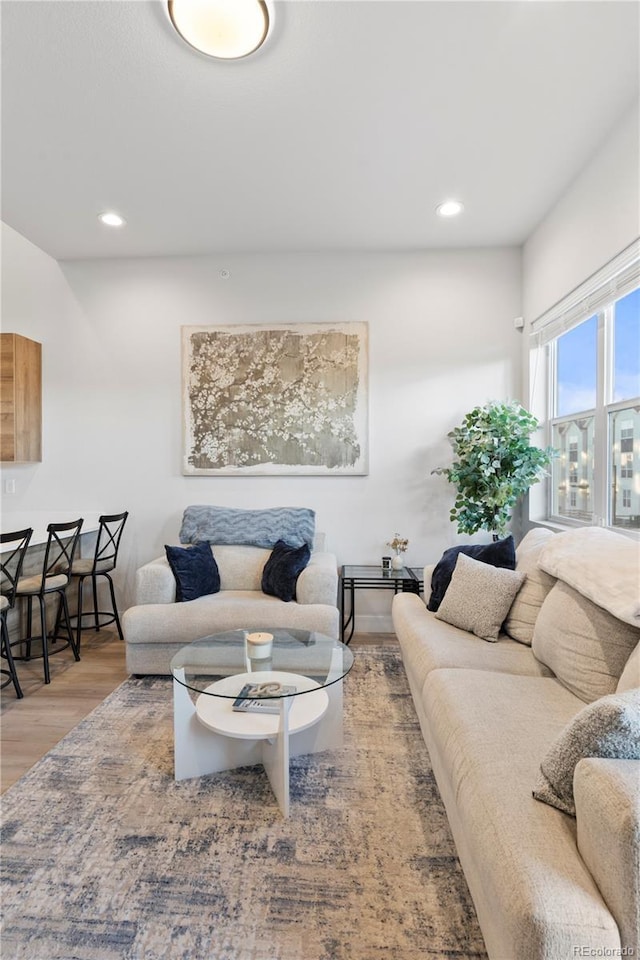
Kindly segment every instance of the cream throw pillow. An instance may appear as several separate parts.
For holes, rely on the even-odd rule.
[[[558,581],[546,598],[535,624],[532,648],[535,657],[551,669],[560,682],[583,701],[590,702],[615,692],[620,677],[630,655],[640,638],[640,630],[618,619],[586,598],[562,581]]]
[[[548,540],[538,560],[539,565],[544,571],[569,585],[596,604],[617,618],[640,628],[640,552],[637,542],[621,533],[598,527],[583,527],[555,535]]]
[[[460,553],[449,585],[435,617],[488,641],[497,641],[503,622],[525,577],[523,573],[493,566]]]
[[[544,601],[557,580],[539,568],[537,562],[544,546],[554,534],[549,529],[537,528],[528,532],[516,549],[516,571],[526,574],[526,578],[513,603],[504,624],[504,630],[513,639],[530,646],[532,644],[535,622]]]

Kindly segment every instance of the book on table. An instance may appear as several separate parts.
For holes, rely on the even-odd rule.
[[[254,683],[245,684],[231,706],[234,711],[276,714],[280,713],[280,702],[283,697],[295,693],[297,688],[292,685],[284,685],[277,682]]]

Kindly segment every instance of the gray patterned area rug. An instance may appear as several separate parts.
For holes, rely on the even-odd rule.
[[[345,682],[345,747],[291,761],[291,818],[283,820],[262,767],[252,767],[178,783],[173,780],[172,688],[169,678],[128,679],[4,795],[2,846],[4,927],[1,942],[3,960],[330,960],[417,960],[421,958],[486,958],[483,942],[434,779],[396,645],[358,649],[354,668]]]

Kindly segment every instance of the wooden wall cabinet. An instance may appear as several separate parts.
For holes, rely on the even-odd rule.
[[[41,344],[20,335],[11,333],[1,333],[0,338],[0,462],[40,462],[42,458],[42,401]]]

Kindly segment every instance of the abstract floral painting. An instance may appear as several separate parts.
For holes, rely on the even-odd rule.
[[[184,442],[184,475],[267,475],[288,474],[351,475],[368,473],[368,342],[366,322],[345,323],[202,326],[182,327]]]

